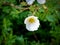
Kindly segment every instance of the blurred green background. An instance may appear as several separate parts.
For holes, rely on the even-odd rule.
[[[60,19],[60,0],[46,0],[46,4],[45,2],[44,6],[40,4],[38,4],[36,0],[35,1],[33,4],[34,5],[29,6],[29,4],[28,6],[25,0],[0,0],[0,45],[60,45],[60,21],[59,23]],[[31,32],[27,31],[24,23],[25,18],[31,15],[32,15],[33,12],[35,12],[35,16],[37,16],[39,18],[41,26],[40,24],[40,26],[38,30],[36,32],[35,30],[33,35],[33,32]],[[37,36],[37,41],[36,39]]]

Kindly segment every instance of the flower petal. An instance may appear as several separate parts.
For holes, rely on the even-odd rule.
[[[45,4],[46,0],[38,0],[36,1],[40,4]]]
[[[26,0],[26,1],[28,5],[32,5],[35,0]]]

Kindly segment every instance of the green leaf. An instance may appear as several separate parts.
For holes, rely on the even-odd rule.
[[[46,19],[51,22],[55,22],[55,17],[52,15],[48,15],[47,14]]]

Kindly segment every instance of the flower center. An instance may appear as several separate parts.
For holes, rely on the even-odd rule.
[[[28,19],[29,23],[34,23],[35,21],[35,19],[34,18],[30,18]]]

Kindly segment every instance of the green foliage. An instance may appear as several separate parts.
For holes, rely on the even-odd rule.
[[[38,4],[36,1],[36,0],[35,1],[33,4],[34,5],[27,5],[26,1],[24,0],[0,0],[0,45],[60,45],[60,0],[46,0],[46,4],[42,5]],[[40,22],[40,26],[38,30],[33,32],[31,32],[27,31],[25,26],[24,21],[26,17],[30,16],[33,15],[37,16]]]

